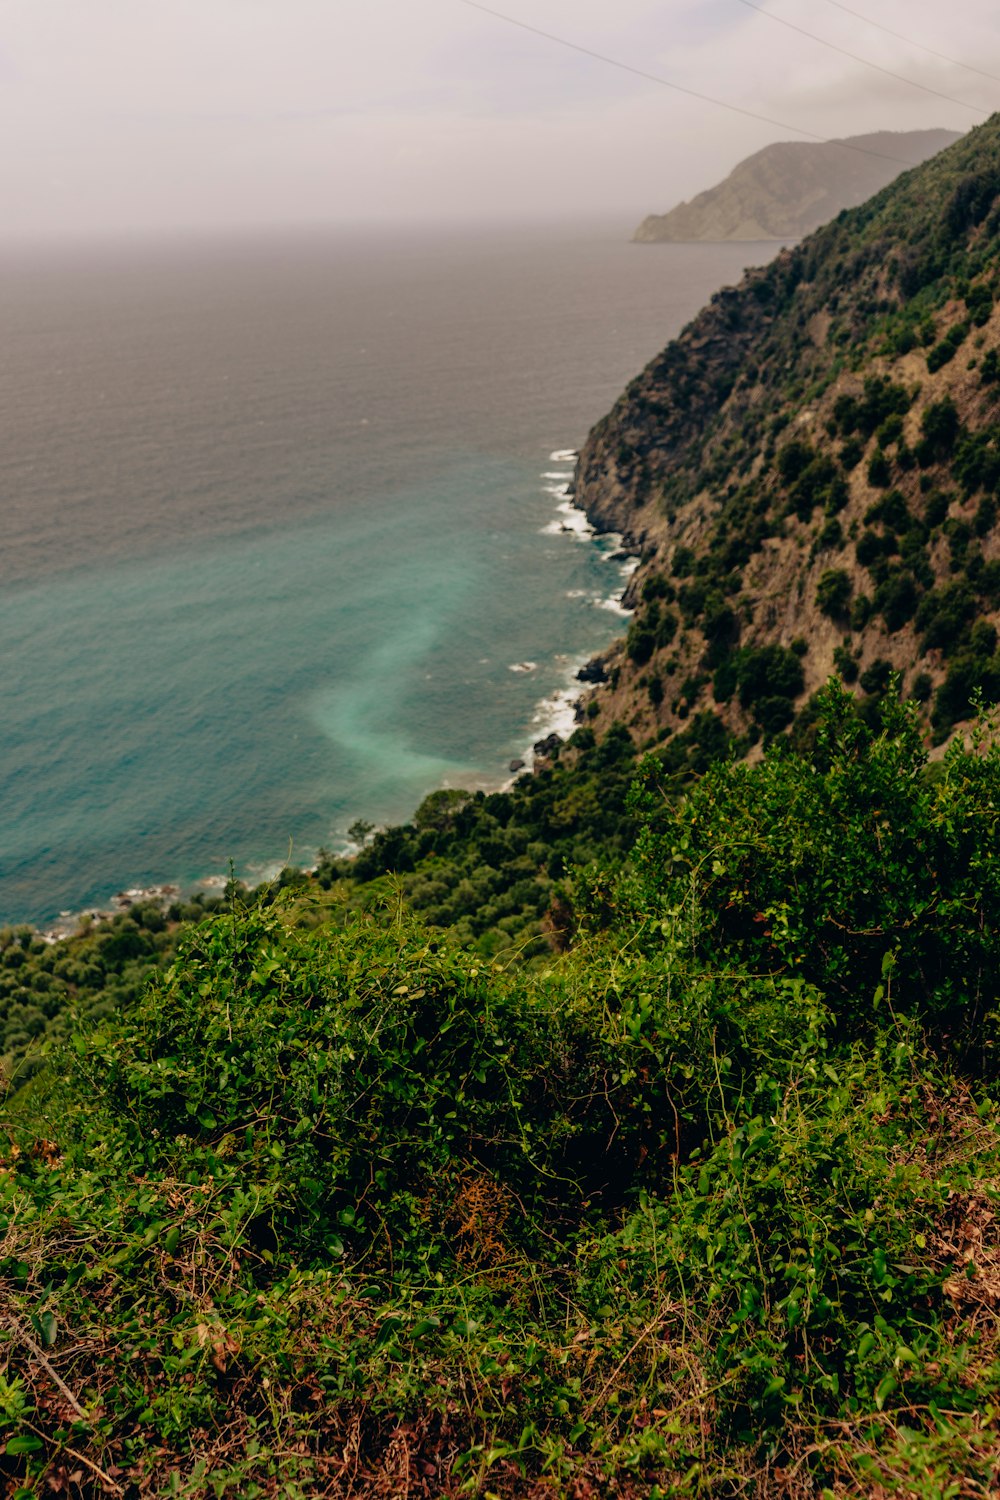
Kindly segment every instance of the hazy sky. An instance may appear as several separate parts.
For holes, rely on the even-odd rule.
[[[613,213],[627,226],[710,185],[753,149],[793,134],[713,107],[516,29],[457,0],[0,0],[0,87],[6,144],[0,163],[1,237],[14,238],[194,227]],[[1000,106],[1000,40],[995,1],[847,0],[851,8],[912,40],[896,40],[829,0],[759,0],[765,9],[879,65],[974,106],[967,110],[851,61],[734,0],[496,0],[496,9],[671,81],[823,135],[937,126],[965,129]],[[986,79],[918,48],[917,42],[998,76]]]

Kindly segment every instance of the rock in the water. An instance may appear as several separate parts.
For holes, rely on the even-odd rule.
[[[511,773],[515,773],[525,768],[526,762],[520,758],[513,758],[509,764],[509,770]]]
[[[557,733],[553,733],[533,744],[534,755],[538,758],[548,759],[557,755],[563,744],[562,738]]]
[[[605,664],[602,658],[595,657],[580,668],[576,675],[577,680],[584,683],[601,684],[607,681],[607,673]]]

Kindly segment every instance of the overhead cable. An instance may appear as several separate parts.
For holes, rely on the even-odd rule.
[[[985,118],[987,111],[886,68],[825,39],[776,14],[751,0],[737,0],[741,4],[772,21],[800,34],[860,64],[899,81]]]
[[[822,135],[676,83],[668,79],[607,55],[483,4],[480,0],[460,0],[461,3],[515,27],[645,80],[708,104],[807,138],[822,144],[829,144],[864,155],[892,162],[901,167],[915,167],[918,162]]]
[[[831,6],[894,38],[914,47],[938,59],[992,81],[1000,82],[1000,74],[994,74],[963,61],[951,57],[911,37],[898,32],[836,0],[824,0]]]

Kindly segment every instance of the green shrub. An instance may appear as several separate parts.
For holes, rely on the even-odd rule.
[[[844,683],[851,684],[857,680],[859,669],[858,662],[846,645],[840,645],[835,648],[833,656],[834,664]]]
[[[733,964],[741,971],[797,977],[818,988],[848,1031],[869,1026],[888,971],[893,975],[894,1005],[941,1027],[973,1032],[1000,996],[1000,867],[990,855],[1000,822],[1000,750],[978,757],[956,746],[945,759],[943,776],[932,782],[912,705],[883,702],[884,732],[875,733],[858,718],[851,697],[832,685],[823,692],[813,762],[773,751],[758,768],[732,764],[713,769],[664,831],[649,831],[640,843],[647,905],[659,902],[662,910],[690,909],[696,922],[698,949],[707,964]]]
[[[952,460],[952,471],[967,497],[982,489],[995,492],[1000,484],[1000,427],[989,426],[975,433],[963,433],[956,446]]]
[[[946,395],[941,401],[931,404],[924,410],[921,420],[922,441],[917,450],[918,461],[925,466],[931,463],[946,461],[953,450],[961,431],[961,424],[957,409],[952,398]]]
[[[894,555],[899,547],[892,533],[880,534],[870,529],[866,529],[856,544],[855,553],[858,563],[862,566],[870,568],[881,560]]]
[[[895,568],[881,581],[876,589],[873,601],[874,610],[883,616],[888,633],[894,633],[902,628],[916,613],[920,596],[913,575],[904,568]]]
[[[844,542],[844,535],[842,526],[837,518],[832,518],[824,525],[817,539],[817,546],[820,551],[840,549]]]
[[[879,448],[873,455],[868,465],[867,474],[868,483],[874,487],[888,487],[892,481],[892,471],[891,460],[885,452]]]
[[[916,612],[916,628],[922,633],[921,646],[923,650],[938,648],[948,653],[961,638],[976,612],[975,597],[968,585],[962,582],[931,591],[923,597]]]
[[[939,490],[931,490],[924,510],[924,520],[927,527],[933,528],[942,524],[947,518],[951,500],[949,495]]]
[[[934,373],[953,358],[965,340],[970,330],[970,321],[963,321],[950,328],[944,337],[927,352],[927,368],[930,373]]]
[[[823,613],[835,619],[842,617],[847,610],[853,591],[850,576],[845,570],[828,569],[822,573],[817,587],[816,600],[818,606]]]
[[[857,438],[850,438],[842,446],[840,452],[840,462],[845,471],[850,472],[859,464],[864,455],[864,446]]]
[[[974,284],[965,295],[965,301],[973,326],[982,327],[989,321],[993,306],[993,291],[989,284],[981,281]]]
[[[756,700],[754,707],[755,720],[766,735],[777,735],[792,722],[795,712],[793,700],[788,696],[772,694],[763,696]]]
[[[742,706],[748,708],[766,699],[777,696],[783,700],[795,699],[804,689],[805,681],[800,659],[791,650],[775,645],[755,649],[747,648],[736,654],[736,678]]]
[[[834,403],[834,417],[844,437],[859,431],[867,440],[888,418],[904,415],[911,405],[912,397],[905,387],[894,383],[884,377],[870,376],[865,379],[862,397],[843,394]]]
[[[893,489],[880,499],[869,506],[865,514],[866,523],[881,522],[890,531],[896,534],[905,532],[912,523],[905,497],[899,489]]]
[[[779,451],[777,464],[778,472],[785,485],[792,485],[808,467],[814,462],[815,454],[811,446],[803,440],[797,438]]]

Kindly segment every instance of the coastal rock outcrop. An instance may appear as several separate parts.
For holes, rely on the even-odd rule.
[[[536,760],[548,760],[558,754],[564,742],[561,736],[554,732],[534,743],[533,752]]]

